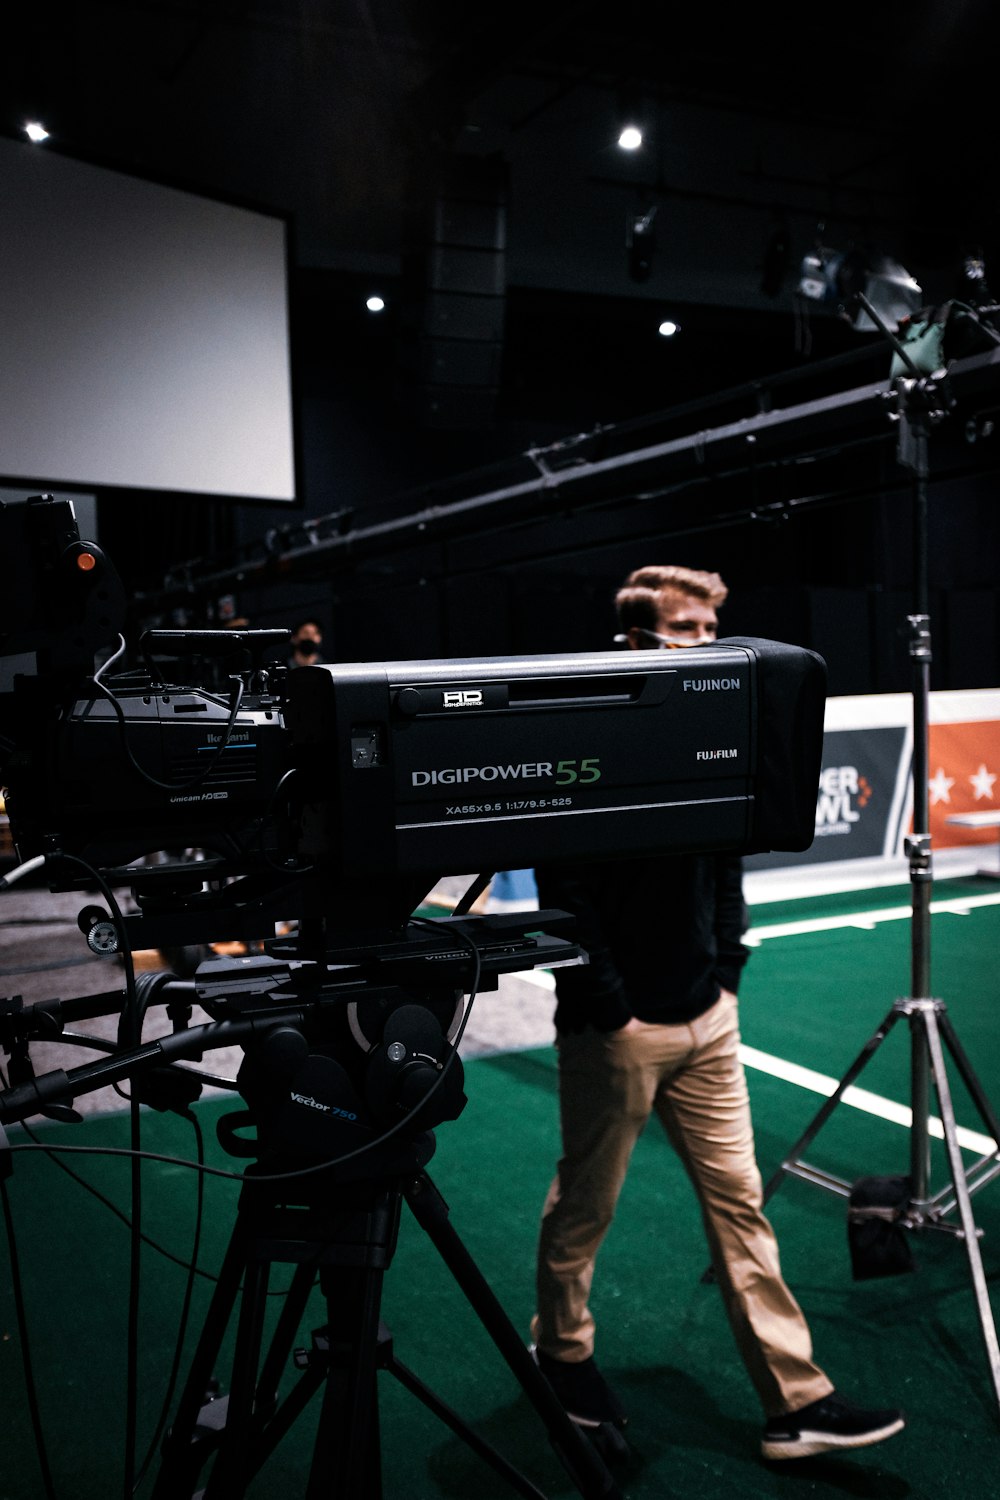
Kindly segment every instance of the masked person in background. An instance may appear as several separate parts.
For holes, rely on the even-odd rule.
[[[289,667],[323,664],[324,659],[322,653],[323,630],[321,624],[313,618],[308,618],[296,623],[291,632],[291,651],[287,661]]]
[[[737,990],[746,958],[742,865],[738,856],[688,853],[535,870],[541,907],[571,911],[589,964],[556,969],[556,1022],[563,1153],[543,1209],[537,1265],[537,1311],[532,1323],[535,1357],[567,1412],[582,1427],[599,1430],[610,1453],[628,1451],[620,1432],[627,1414],[594,1362],[595,1324],[588,1302],[597,1253],[612,1220],[635,1143],[654,1110],[683,1163],[699,1201],[715,1274],[736,1343],[765,1413],[762,1456],[774,1461],[875,1444],[900,1430],[905,1422],[899,1410],[863,1410],[843,1399],[813,1357],[810,1330],[782,1276],[774,1233],[762,1210],[762,1183],[756,1162],[747,1083],[739,1053]],[[704,647],[717,639],[717,612],[728,592],[719,575],[676,566],[652,566],[631,573],[616,596],[622,643],[635,650]]]

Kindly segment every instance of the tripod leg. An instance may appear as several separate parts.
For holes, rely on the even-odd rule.
[[[938,1025],[942,1036],[953,1056],[962,1078],[982,1119],[995,1143],[1000,1149],[1000,1124],[961,1044],[946,1012],[942,1009],[938,1016]]]
[[[309,1263],[297,1266],[288,1294],[284,1300],[277,1324],[262,1366],[258,1383],[255,1408],[259,1417],[266,1416],[275,1409],[279,1384],[284,1370],[288,1362],[316,1276],[315,1267]]]
[[[204,1493],[204,1500],[229,1500],[243,1495],[253,1473],[252,1456],[255,1416],[254,1405],[264,1326],[269,1263],[261,1259],[248,1259],[245,1266],[242,1299],[233,1359],[231,1384],[227,1405],[225,1426],[218,1452]]]
[[[913,1203],[923,1207],[927,1204],[930,1191],[930,1175],[931,1163],[928,1124],[929,1119],[931,1067],[925,1023],[926,1010],[933,1002],[917,1000],[913,1002],[909,1017],[911,1035],[910,1072],[911,1123],[910,1132],[910,1188]]]
[[[844,1190],[846,1195],[847,1184],[837,1184],[828,1175],[800,1169],[798,1165],[801,1156],[840,1102],[844,1094],[865,1067],[899,1018],[901,1009],[895,1005],[843,1076],[833,1094],[828,1097],[802,1135],[795,1143],[781,1164],[766,1185],[762,1200],[766,1204],[781,1184],[786,1173],[803,1176],[819,1185],[838,1191]]]
[[[980,1253],[977,1228],[974,1219],[959,1146],[957,1141],[954,1115],[936,1014],[932,1009],[924,1014],[933,1074],[937,1091],[949,1161],[979,1313],[982,1334],[996,1399],[1000,1407],[1000,1350]]]
[[[508,1483],[525,1500],[546,1500],[545,1495],[489,1444],[475,1433],[452,1408],[447,1405],[412,1372],[392,1355],[384,1360],[385,1368],[476,1454]]]
[[[383,1269],[370,1266],[358,1273],[345,1275],[336,1266],[324,1272],[323,1281],[328,1310],[328,1365],[306,1500],[382,1500],[377,1390],[376,1385],[378,1331]]]
[[[204,1438],[199,1443],[198,1422],[215,1370],[222,1341],[239,1293],[245,1262],[245,1235],[243,1223],[238,1219],[233,1231],[174,1420],[163,1446],[163,1458],[152,1493],[152,1500],[179,1500],[192,1492],[204,1454]]]
[[[449,1222],[447,1205],[425,1172],[420,1172],[403,1193],[420,1226],[425,1230],[507,1364],[547,1428],[553,1447],[584,1500],[600,1500],[604,1497],[621,1500],[620,1491],[599,1456],[564,1411],[487,1282]]]

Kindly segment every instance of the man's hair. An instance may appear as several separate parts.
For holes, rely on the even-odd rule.
[[[672,590],[704,601],[715,607],[721,606],[728,595],[728,588],[717,573],[670,565],[653,565],[638,569],[629,575],[616,595],[615,602],[619,621],[623,631],[635,627],[655,631],[659,622],[661,597],[665,591]]]
[[[291,635],[294,636],[306,625],[314,625],[322,634],[324,628],[322,622],[314,617],[306,617],[297,621],[291,628]]]

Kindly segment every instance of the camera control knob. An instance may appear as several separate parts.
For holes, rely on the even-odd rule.
[[[90,950],[100,956],[116,953],[119,947],[117,930],[108,912],[102,906],[90,905],[82,909],[77,918],[78,926],[85,937]]]
[[[114,924],[109,917],[95,922],[90,928],[86,935],[86,941],[91,951],[100,956],[117,953],[119,948],[118,935]]]
[[[404,1043],[396,1041],[389,1044],[387,1048],[387,1056],[389,1060],[395,1063],[403,1062],[407,1055],[407,1049]]]

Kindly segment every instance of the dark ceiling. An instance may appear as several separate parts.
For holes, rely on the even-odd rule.
[[[506,274],[509,286],[747,308],[788,306],[803,256],[818,237],[836,249],[859,244],[890,253],[925,285],[930,301],[949,295],[963,253],[999,237],[992,153],[998,21],[987,0],[841,0],[834,5],[690,6],[467,0],[56,0],[9,17],[3,63],[10,133],[36,113],[50,126],[55,147],[196,189],[292,214],[299,266],[390,276],[398,272],[407,202],[438,153],[500,157],[509,167]],[[624,242],[626,216],[655,207],[657,244],[645,281],[630,277]],[[627,157],[612,144],[616,109],[626,93],[644,110],[649,132],[643,151]]]
[[[684,436],[718,422],[717,393],[782,371],[790,377],[777,404],[792,403],[825,354],[836,354],[844,385],[885,378],[889,365],[879,337],[861,338],[835,311],[797,296],[802,260],[816,245],[892,257],[918,281],[927,304],[956,296],[965,258],[978,252],[999,285],[1000,219],[994,158],[998,11],[988,0],[841,0],[828,3],[660,6],[621,0],[143,0],[50,0],[11,15],[0,59],[8,134],[39,116],[53,133],[50,148],[290,217],[294,244],[293,314],[305,442],[304,501],[310,519],[356,507],[358,526],[419,512],[429,499],[419,487],[494,461],[527,463],[534,445],[609,434],[664,408],[681,414]],[[374,328],[356,293],[363,286],[404,304],[413,207],[428,209],[443,164],[503,167],[504,422],[493,435],[475,424],[401,444],[383,420],[404,314],[396,310]],[[501,639],[473,639],[467,615],[492,629],[508,607],[482,608],[484,557],[505,577],[526,565],[521,555],[498,561],[477,537],[434,545],[421,520],[413,535],[392,536],[358,577],[376,592],[420,569],[405,609],[447,612],[425,580],[447,576],[469,592],[470,610],[455,615],[454,637],[475,649],[527,649],[515,623]],[[600,575],[599,599],[639,546],[670,532],[665,479],[619,505],[616,494],[592,518],[553,509],[522,542],[541,563]],[[767,567],[812,585],[888,578],[897,549],[887,523],[880,541],[866,516],[856,527],[817,513],[816,532],[786,526],[800,550],[790,562],[768,531],[751,547],[737,526],[723,566],[767,582]],[[254,545],[288,519],[187,507],[164,508],[156,561],[150,552],[143,508],[102,499],[102,534],[135,571]],[[731,484],[698,489],[699,514],[843,490],[866,501],[872,484],[904,485],[880,427],[880,459],[845,477],[829,463],[756,469],[746,489],[744,453]],[[630,157],[615,148],[617,110],[629,95],[644,113],[648,142]],[[656,242],[641,277],[625,251],[629,218],[654,214]],[[981,546],[956,583],[991,584],[995,547]],[[645,338],[646,310],[651,330],[664,314],[679,313],[684,339]],[[526,584],[523,636],[535,650],[537,602]],[[952,437],[934,441],[945,468],[967,429],[951,424]],[[643,366],[642,341],[669,360]],[[992,614],[977,635],[995,639]],[[377,649],[344,636],[344,649]]]

